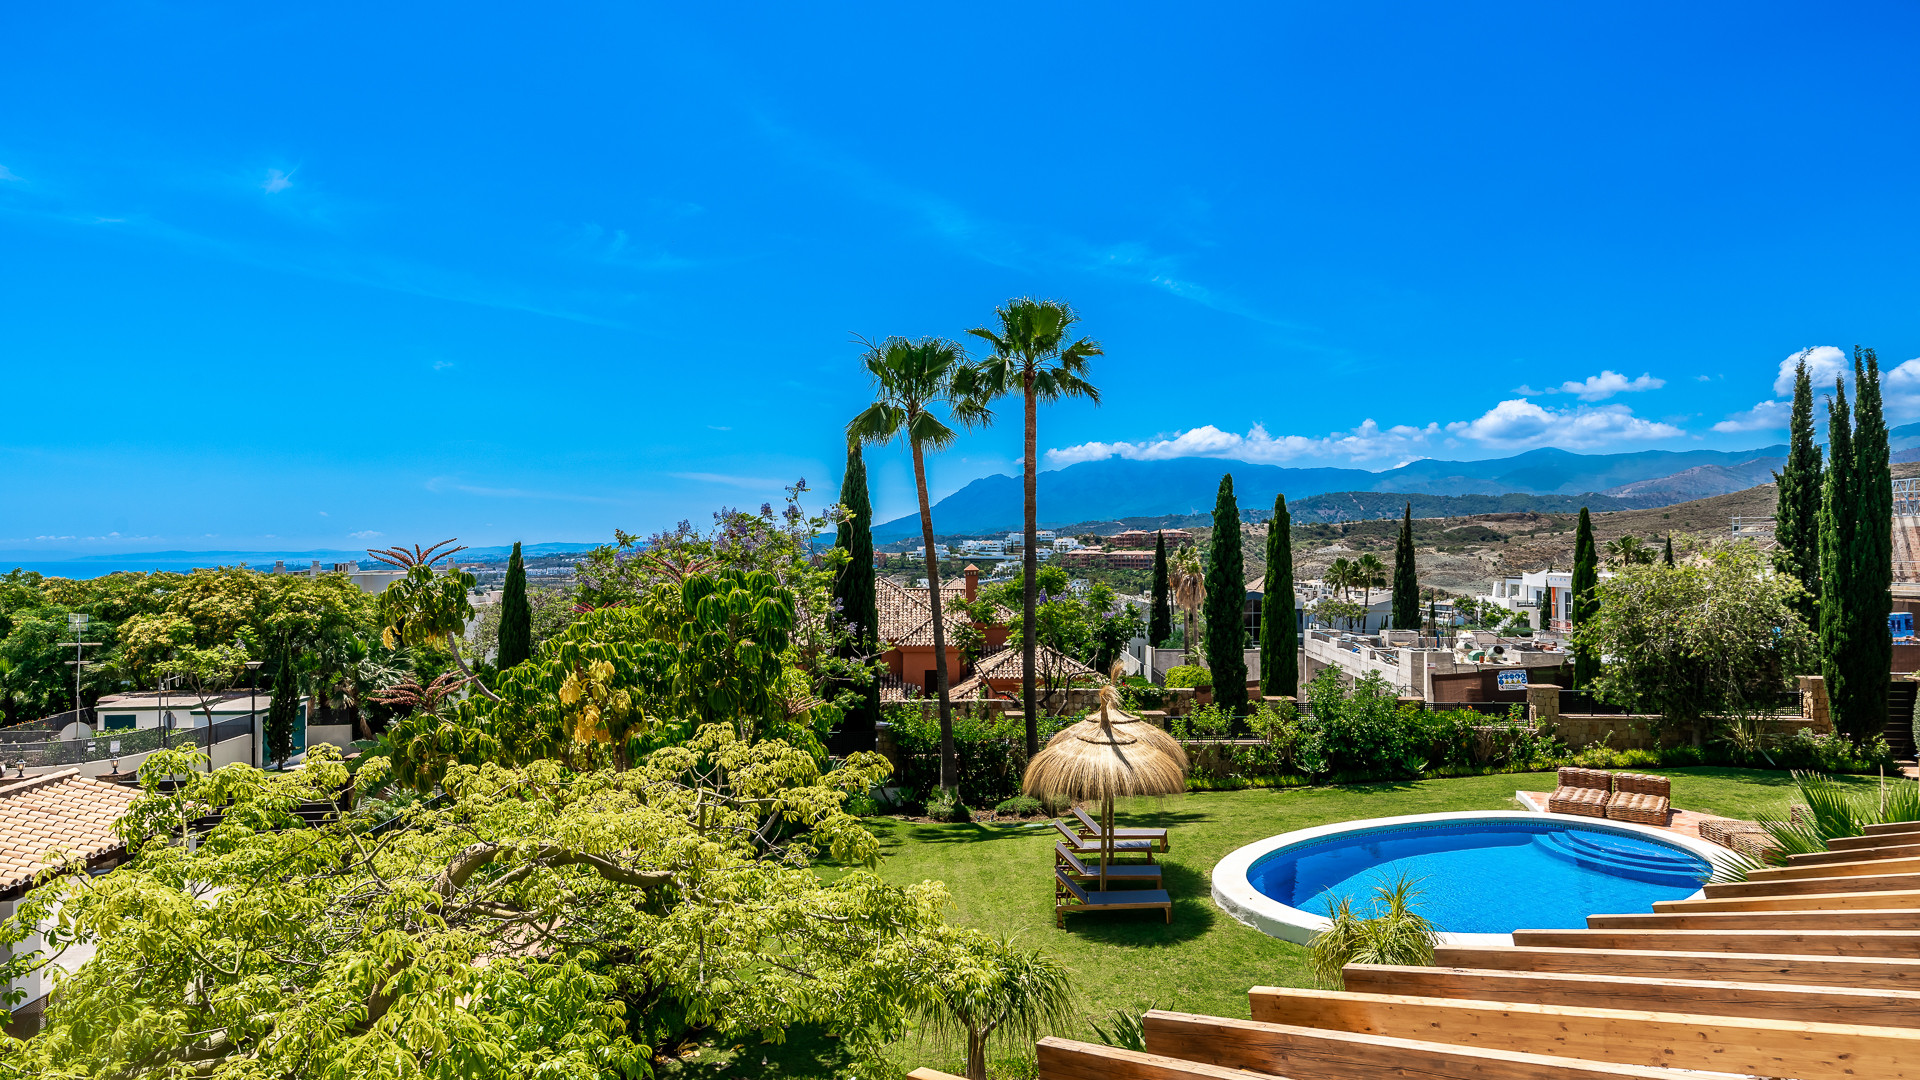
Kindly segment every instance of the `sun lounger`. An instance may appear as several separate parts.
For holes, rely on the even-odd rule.
[[[1063,823],[1056,820],[1053,824],[1066,840],[1065,846],[1078,855],[1097,857],[1103,849],[1099,840],[1082,836],[1072,831]],[[1152,842],[1144,839],[1114,840],[1111,849],[1111,854],[1151,855],[1153,851]]]
[[[1162,885],[1162,869],[1156,864],[1132,864],[1118,865],[1110,863],[1107,869],[1108,881],[1120,881],[1132,884],[1147,883],[1157,886]],[[1063,844],[1056,843],[1056,866],[1073,877],[1097,881],[1100,875],[1100,869],[1097,862],[1090,864],[1083,862]]]
[[[1113,833],[1116,840],[1145,839],[1155,842],[1161,851],[1170,850],[1168,830],[1161,828],[1116,828]],[[1070,811],[1082,824],[1084,834],[1097,838],[1101,833],[1100,823],[1078,806],[1073,806]]]
[[[1088,892],[1075,883],[1063,869],[1056,867],[1056,925],[1064,928],[1067,913],[1101,910],[1138,910],[1159,909],[1163,911],[1165,923],[1171,924],[1171,900],[1167,891],[1156,889],[1136,889]]]
[[[1606,771],[1567,767],[1558,770],[1558,786],[1548,799],[1548,812],[1603,818],[1607,816],[1607,807],[1612,794],[1612,775]]]
[[[1611,819],[1649,825],[1666,826],[1670,814],[1670,781],[1663,777],[1643,774],[1619,773],[1614,776],[1615,791],[1606,805],[1606,816]]]

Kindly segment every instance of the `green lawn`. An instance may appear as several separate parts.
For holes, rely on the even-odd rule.
[[[1015,938],[1053,954],[1072,970],[1081,1000],[1082,1029],[1060,1034],[1093,1040],[1083,1018],[1104,1018],[1117,1008],[1137,1012],[1155,1006],[1233,1017],[1248,1017],[1246,991],[1253,985],[1311,986],[1303,948],[1246,928],[1215,908],[1210,895],[1210,870],[1221,857],[1244,844],[1283,832],[1337,821],[1442,811],[1514,808],[1514,791],[1550,789],[1553,774],[1537,773],[1352,786],[1202,793],[1122,807],[1120,824],[1171,828],[1173,849],[1159,858],[1176,905],[1171,926],[1153,912],[1072,916],[1066,929],[1054,928],[1051,848],[1058,834],[1051,828],[980,825],[921,825],[883,818],[869,822],[884,847],[881,875],[892,881],[943,880],[954,897],[953,921]],[[1676,807],[1730,816],[1784,815],[1792,785],[1787,773],[1702,767],[1660,770],[1673,780]],[[831,1051],[816,1039],[798,1038],[783,1048],[742,1048],[723,1070],[718,1059],[685,1071],[690,1075],[828,1076]],[[910,1042],[895,1049],[898,1063],[959,1069],[959,1054],[945,1048]],[[1841,782],[1871,785],[1872,778],[1841,777]]]

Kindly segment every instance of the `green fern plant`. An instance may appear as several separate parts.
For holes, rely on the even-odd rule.
[[[1828,851],[1830,839],[1864,835],[1866,825],[1887,822],[1920,821],[1920,782],[1886,781],[1884,774],[1876,793],[1851,792],[1823,774],[1797,771],[1792,774],[1800,802],[1808,809],[1806,822],[1762,815],[1757,818],[1774,844],[1764,857],[1731,852],[1716,862],[1713,883],[1746,881],[1752,871],[1786,864],[1788,856]]]
[[[1101,1041],[1107,1045],[1139,1052],[1145,1051],[1143,1014],[1117,1008],[1112,1011],[1109,1021],[1091,1020],[1090,1024]],[[1156,1006],[1148,1005],[1148,1012]]]
[[[1419,966],[1432,965],[1439,934],[1431,922],[1413,910],[1413,902],[1420,894],[1412,879],[1404,875],[1392,883],[1377,886],[1372,914],[1363,917],[1355,912],[1348,897],[1336,900],[1330,917],[1332,924],[1315,937],[1309,947],[1311,967],[1318,984],[1335,989],[1344,987],[1343,968],[1349,963]]]

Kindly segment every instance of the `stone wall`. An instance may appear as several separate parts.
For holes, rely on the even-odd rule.
[[[1677,727],[1662,732],[1656,740],[1651,726],[1661,718],[1656,715],[1627,715],[1561,714],[1551,727],[1554,735],[1573,751],[1604,742],[1612,749],[1620,750],[1674,747],[1690,740],[1690,733]],[[1760,722],[1761,730],[1767,734],[1791,737],[1803,729],[1817,729],[1815,722],[1808,718],[1788,715],[1768,718]]]

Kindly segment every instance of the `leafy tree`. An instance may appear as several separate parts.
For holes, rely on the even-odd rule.
[[[1820,515],[1820,543],[1819,664],[1837,729],[1856,739],[1878,728],[1885,721],[1884,712],[1877,718],[1862,709],[1856,687],[1855,638],[1860,628],[1852,610],[1859,600],[1854,585],[1858,520],[1855,512],[1859,499],[1849,411],[1843,384],[1836,378],[1834,397],[1829,400],[1828,466],[1825,472]]]
[[[997,330],[983,327],[968,332],[991,345],[991,352],[979,365],[977,391],[987,401],[1018,390],[1024,401],[1023,507],[1024,511],[1024,565],[1029,583],[1034,582],[1038,564],[1037,537],[1037,407],[1040,402],[1052,402],[1064,397],[1083,397],[1098,405],[1099,392],[1086,377],[1090,357],[1102,355],[1100,344],[1086,337],[1068,341],[1079,316],[1066,303],[1020,298],[996,310]],[[1039,751],[1035,653],[1031,639],[1023,647],[1023,676],[1022,697],[1026,726],[1026,752],[1030,758]],[[1038,596],[1030,586],[1023,597],[1022,613],[1029,622],[1034,619]]]
[[[1419,608],[1419,589],[1415,566],[1415,554],[1411,518],[1411,505],[1409,501],[1404,512],[1401,532],[1396,544],[1392,583],[1393,595],[1393,625],[1395,629],[1418,629],[1420,621]]]
[[[952,738],[952,720],[942,599],[924,458],[926,450],[942,451],[956,439],[956,432],[935,413],[943,408],[965,425],[986,424],[992,417],[980,396],[977,376],[965,363],[964,352],[957,343],[934,337],[916,341],[895,337],[870,346],[863,360],[876,390],[876,400],[848,424],[850,441],[880,445],[900,438],[907,443],[913,463],[922,530],[935,657],[937,698],[942,734],[942,789],[953,790],[957,765]]]
[[[1851,691],[1857,723],[1844,729],[1857,740],[1879,732],[1887,720],[1892,646],[1886,618],[1892,607],[1890,588],[1892,580],[1892,502],[1889,437],[1882,410],[1880,375],[1874,350],[1855,347],[1855,392],[1853,432],[1855,498],[1852,505],[1856,520],[1849,587],[1852,594],[1848,615],[1855,623],[1850,661],[1853,668]]]
[[[516,541],[513,546],[499,606],[501,611],[496,666],[502,671],[524,662],[530,655],[533,647],[532,610],[527,597],[526,572],[520,542]]]
[[[292,736],[301,704],[295,654],[291,647],[284,646],[278,651],[271,692],[271,698],[264,726],[267,756],[272,761],[283,764],[292,754]]]
[[[1667,723],[1692,731],[1696,746],[1703,743],[1709,718],[1751,718],[1770,711],[1812,648],[1812,635],[1795,610],[1802,587],[1791,576],[1772,573],[1770,564],[1750,545],[1726,545],[1678,567],[1639,565],[1625,567],[1597,587],[1597,607],[1573,632],[1574,645],[1586,655],[1605,658],[1591,685],[1600,698],[1635,711],[1663,715]]]
[[[996,1036],[1019,1043],[1030,1043],[1072,1019],[1073,994],[1070,973],[1057,961],[1040,951],[1017,948],[1010,939],[987,939],[980,947],[960,953],[960,963],[941,974],[921,1011],[936,1029],[965,1036],[968,1080],[987,1080],[986,1050],[990,1039]]]
[[[1148,636],[1150,645],[1160,647],[1170,640],[1172,632],[1172,610],[1170,600],[1170,583],[1168,559],[1163,531],[1157,530],[1151,592],[1150,613]]]
[[[850,440],[840,499],[841,513],[835,543],[848,557],[834,578],[834,595],[840,617],[846,622],[846,637],[839,650],[843,659],[851,664],[864,664],[879,654],[877,599],[871,526],[872,513],[863,458],[859,442]],[[870,676],[849,687],[858,698],[847,710],[843,726],[844,749],[871,750],[875,744],[876,725],[880,718],[880,680]]]
[[[822,774],[812,755],[774,740],[746,745],[720,724],[624,773],[571,773],[558,765],[458,767],[446,776],[444,798],[403,811],[404,827],[373,834],[378,817],[367,807],[309,825],[292,808],[357,781],[364,793],[380,782],[378,760],[352,778],[329,747],[315,746],[305,769],[279,775],[234,765],[206,775],[186,751],[157,753],[141,771],[148,788],[125,821],[134,857],[110,876],[67,875],[28,894],[2,936],[19,943],[38,923],[52,925],[53,949],[96,950],[52,999],[41,1035],[0,1045],[0,1067],[27,1076],[611,1077],[648,1076],[648,1060],[702,1031],[722,1038],[779,1040],[794,1025],[821,1024],[867,1061],[939,992],[966,1001],[998,955],[983,934],[941,924],[947,896],[939,884],[888,885],[870,872],[879,847],[842,802],[886,778],[886,763],[869,753]],[[50,962],[46,953],[9,955],[0,976],[11,980]],[[194,845],[174,838],[211,807],[223,818]],[[824,880],[811,865],[826,856],[853,871]],[[170,773],[186,779],[173,791],[158,783]]]
[[[1580,640],[1578,630],[1594,617],[1599,600],[1597,591],[1598,579],[1598,559],[1590,515],[1586,507],[1581,507],[1576,534],[1575,558],[1571,576],[1570,619],[1575,633],[1575,641]],[[1599,655],[1585,647],[1576,647],[1574,658],[1574,681],[1576,686],[1584,688],[1590,684],[1598,671]]]
[[[1208,665],[1213,674],[1215,701],[1224,709],[1240,712],[1246,706],[1245,621],[1246,588],[1241,539],[1241,524],[1230,473],[1223,477],[1216,500],[1207,566],[1206,647]]]
[[[1823,478],[1823,466],[1813,421],[1813,395],[1804,350],[1796,365],[1794,394],[1790,418],[1790,449],[1783,469],[1775,474],[1777,490],[1775,535],[1777,543],[1774,560],[1777,569],[1801,582],[1803,589],[1801,618],[1810,625],[1815,625],[1821,590],[1819,547],[1819,519]],[[1667,538],[1667,563],[1671,566],[1671,537]]]
[[[473,676],[457,645],[456,636],[462,634],[475,613],[469,597],[477,579],[454,565],[435,566],[465,548],[450,538],[430,547],[369,549],[368,555],[405,571],[405,576],[393,582],[378,596],[377,607],[382,625],[381,640],[389,649],[399,646],[444,648],[464,675]],[[472,684],[481,694],[498,701],[496,691],[476,679]]]
[[[1269,528],[1265,556],[1266,562],[1261,621],[1261,652],[1260,663],[1264,694],[1271,696],[1296,696],[1298,691],[1298,653],[1289,512],[1283,494],[1277,494]]]

